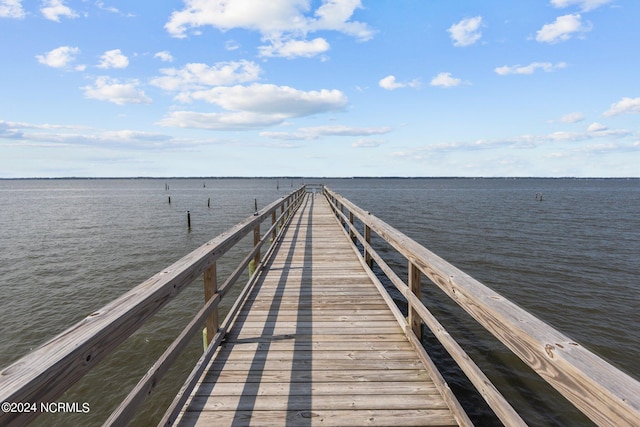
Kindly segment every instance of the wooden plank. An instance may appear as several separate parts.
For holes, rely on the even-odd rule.
[[[204,425],[225,426],[240,425],[245,426],[280,427],[284,425],[291,426],[328,426],[332,427],[343,426],[390,426],[394,425],[407,426],[457,426],[449,410],[420,410],[375,410],[353,411],[349,410],[341,411],[332,410],[312,411],[223,411],[187,412],[183,419],[185,425]]]
[[[229,360],[225,361],[217,360],[210,366],[209,370],[221,370],[225,369],[238,370],[248,370],[254,368],[255,370],[258,364],[261,371],[277,370],[303,370],[307,371],[316,370],[347,370],[352,369],[361,370],[372,369],[370,370],[419,369],[423,368],[422,362],[416,359],[408,360],[341,360],[335,360],[329,359],[320,361],[316,361],[307,359],[301,360],[288,360],[268,359],[257,363],[251,360]]]
[[[192,396],[180,420],[189,425],[203,423],[271,425],[295,424],[311,425],[315,420],[325,425],[398,425],[455,425],[454,417],[383,299],[351,249],[350,240],[341,237],[341,232],[324,199],[309,197],[292,220],[292,227],[278,244],[278,251],[267,263],[251,297],[240,311],[227,337]]]
[[[263,361],[276,359],[280,361],[296,361],[307,360],[323,364],[327,361],[332,360],[400,360],[404,359],[411,360],[416,360],[416,354],[412,349],[404,350],[330,350],[308,349],[302,350],[297,347],[293,351],[287,350],[277,350],[270,348],[253,352],[238,350],[236,345],[232,348],[228,348],[223,350],[218,358],[224,357],[230,360],[239,361]]]
[[[232,330],[226,338],[227,343],[248,342],[275,342],[285,341],[296,342],[294,341],[311,343],[322,342],[354,342],[361,341],[368,342],[374,340],[378,342],[407,342],[406,337],[397,333],[383,334],[376,333],[372,334],[356,334],[352,331],[347,331],[343,334],[287,334],[278,335],[242,334]]]
[[[256,382],[257,386],[251,391],[261,396],[273,396],[306,395],[310,393],[314,396],[329,395],[424,395],[439,395],[438,389],[432,384],[425,382],[412,382],[398,381],[392,382],[374,381],[366,382],[316,382],[310,383]],[[240,396],[247,392],[244,389],[246,383],[236,382],[229,382],[225,383],[219,383],[205,396]]]
[[[351,369],[346,372],[329,370],[303,371],[253,371],[249,369],[237,370],[226,369],[222,371],[210,371],[202,379],[203,383],[219,384],[228,382],[255,383],[293,383],[302,382],[306,383],[339,382],[357,383],[362,382],[367,384],[384,381],[420,382],[428,386],[432,383],[430,377],[425,370],[417,369],[401,369],[385,371],[379,371],[367,369]]]
[[[578,343],[508,300],[368,212],[364,211],[343,197],[327,189],[328,196],[346,206],[368,227],[375,232],[406,258],[415,264],[417,268],[493,335],[594,422],[599,425],[634,426],[640,425],[640,382],[624,373]]]
[[[233,349],[233,351],[241,351],[254,352],[268,349],[272,351],[313,350],[320,351],[377,351],[381,352],[393,350],[401,350],[410,351],[414,348],[405,341],[395,341],[390,342],[382,341],[349,341],[345,340],[333,341],[297,342],[290,340],[284,341],[274,341],[269,343],[259,342],[244,342],[246,343],[228,341],[223,344],[220,351],[224,351],[224,349]]]
[[[201,411],[278,411],[331,410],[355,410],[382,409],[395,410],[448,409],[445,403],[439,394],[405,394],[395,395],[391,394],[383,395],[368,394],[364,395],[341,393],[339,387],[345,387],[345,383],[339,383],[335,394],[321,394],[317,395],[309,392],[293,395],[287,393],[283,396],[277,395],[256,395],[244,393],[237,395],[223,395],[207,396],[195,395],[191,402],[191,408],[196,408]],[[247,399],[248,395],[254,399]]]

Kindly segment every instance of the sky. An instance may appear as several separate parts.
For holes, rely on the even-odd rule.
[[[0,178],[37,177],[314,176],[628,177],[640,177],[640,0],[277,0],[0,0]]]

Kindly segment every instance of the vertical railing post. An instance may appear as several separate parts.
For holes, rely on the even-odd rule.
[[[217,271],[216,262],[215,262],[204,271],[204,295],[205,303],[209,301],[217,292]],[[210,344],[215,335],[218,331],[219,327],[219,312],[217,306],[205,321],[206,335],[206,347]]]
[[[364,235],[366,243],[370,244],[371,242],[371,230],[369,226],[365,224],[364,227]],[[365,246],[364,252],[364,256],[365,262],[371,269],[373,264],[373,263],[371,255],[370,255]]]
[[[408,261],[408,273],[409,291],[421,299],[421,272],[412,261]],[[408,314],[408,322],[409,326],[415,335],[420,339],[422,338],[422,333],[421,320],[411,303],[409,303]]]
[[[257,224],[254,228],[253,235],[254,239],[254,247],[258,245],[260,241],[261,238],[260,233],[260,224]],[[254,260],[254,268],[257,269],[259,264],[261,260],[261,252],[262,251],[258,250],[255,255]]]
[[[276,210],[275,208],[272,212],[271,217],[272,223],[271,221],[272,227],[275,223],[276,225],[277,217]],[[272,238],[272,242],[275,242],[277,234],[277,227],[273,227],[272,235],[271,240]]]
[[[354,215],[352,211],[350,209],[349,214],[349,223],[350,221],[349,235],[352,241],[355,243],[355,234],[353,229],[354,223]]]

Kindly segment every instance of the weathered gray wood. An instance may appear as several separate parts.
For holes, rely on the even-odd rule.
[[[219,427],[240,425],[244,426],[277,427],[284,425],[295,427],[324,426],[336,427],[366,425],[371,426],[390,426],[394,425],[407,426],[453,426],[457,425],[449,411],[443,410],[382,410],[340,411],[328,409],[329,410],[299,411],[208,411],[204,413],[186,413],[184,417],[185,424],[192,425],[198,422],[204,424]]]
[[[410,293],[416,296],[419,301],[421,297],[421,275],[420,271],[413,263],[409,261],[408,266],[408,288]],[[413,333],[418,337],[422,337],[421,319],[417,314],[413,304],[409,304],[408,323]]]
[[[586,349],[574,340],[558,331],[436,255],[405,235],[331,190],[324,188],[327,195],[347,207],[359,219],[410,261],[459,305],[595,423],[607,426],[640,426],[640,383]]]
[[[286,199],[276,201],[189,254],[183,258],[83,320],[0,372],[0,401],[41,403],[54,401],[143,324],[150,317],[165,305],[183,289],[197,278],[218,259],[246,235],[255,225],[263,221],[285,201],[301,198],[304,188],[290,194]],[[24,424],[39,414],[38,413],[0,413],[0,425]]]
[[[206,270],[205,270],[203,279],[205,304],[218,292],[217,278],[217,273],[216,264],[215,262]],[[219,327],[218,307],[216,307],[207,319],[205,324],[206,330],[206,345],[210,344]]]
[[[226,332],[235,320],[237,314],[249,293],[253,289],[259,274],[254,274],[249,280],[233,304],[214,339],[201,357],[176,396],[166,411],[159,425],[166,426],[173,425],[180,410],[187,401],[193,389],[196,387],[198,380],[204,372],[215,353],[219,351],[219,345],[226,336]],[[275,243],[283,235],[286,226],[290,220],[289,211],[297,208],[300,204],[302,197],[298,197],[293,205],[289,204],[285,213],[284,210],[284,205],[291,197],[290,195],[282,204],[282,212],[279,219],[282,228],[278,233],[274,245],[270,246],[266,253],[267,258],[275,249]],[[227,280],[220,291],[220,296],[227,290],[230,285],[236,281],[239,276],[238,270],[245,269],[254,255],[255,251],[259,250],[262,243],[253,248],[253,251],[242,261],[242,267],[238,267]],[[275,223],[272,228],[276,228]]]
[[[272,258],[264,258],[265,265],[255,289],[239,311],[223,345],[209,365],[178,421],[191,425],[190,411],[199,411],[198,419],[227,423],[243,423],[249,421],[242,411],[252,412],[251,421],[279,419],[281,425],[289,422],[287,412],[311,413],[343,407],[343,424],[359,418],[374,424],[371,411],[376,408],[388,411],[398,407],[396,422],[385,418],[386,425],[393,425],[418,409],[422,415],[421,425],[446,419],[445,425],[455,424],[449,407],[438,391],[384,300],[353,252],[351,241],[342,233],[326,201],[320,196],[309,196],[293,218],[287,233],[278,242],[278,249]],[[433,407],[442,408],[443,412],[428,412]],[[227,414],[220,419],[210,413]],[[266,412],[274,416],[261,417]],[[327,382],[335,384],[329,388]]]
[[[182,332],[157,361],[147,372],[125,399],[106,421],[103,426],[117,426],[126,425],[134,416],[137,410],[157,386],[160,380],[186,347],[196,332],[200,331],[201,326],[219,304],[221,295],[217,294],[209,299],[205,305],[192,320]]]
[[[369,244],[365,242],[363,237],[357,230],[353,230],[355,236],[370,254],[372,258],[408,301],[409,306],[427,325],[464,372],[500,420],[507,426],[525,426],[526,424],[505,398],[495,387],[481,370],[426,308],[418,297],[411,292],[408,287]],[[453,394],[450,389],[428,356],[415,334],[409,334],[407,329],[408,337],[425,365],[430,371],[435,383],[439,386],[445,399]],[[461,424],[471,424],[471,422],[463,411],[459,411],[455,414]],[[370,275],[375,283],[377,279],[372,271]],[[393,300],[388,303],[393,312]],[[456,406],[456,402],[451,402],[452,407]],[[402,316],[397,315],[399,322]],[[383,288],[380,283],[379,288]]]

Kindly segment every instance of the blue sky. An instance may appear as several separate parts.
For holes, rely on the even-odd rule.
[[[640,3],[636,0],[539,0],[499,1],[393,0],[175,0],[171,1],[77,0],[0,0],[0,52],[0,178],[86,176],[525,176],[640,177],[640,24]]]

